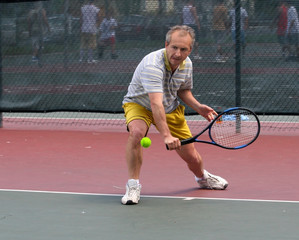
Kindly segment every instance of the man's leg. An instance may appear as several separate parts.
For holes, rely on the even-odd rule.
[[[103,40],[99,42],[98,45],[98,57],[101,58],[103,57],[103,55],[106,45],[105,46],[105,41]]]
[[[125,195],[121,199],[122,204],[129,205],[138,203],[140,198],[140,194],[141,186],[139,182],[140,171],[141,169],[143,157],[143,150],[139,141],[146,135],[148,128],[147,124],[142,120],[133,120],[128,124],[129,134],[126,150],[126,159],[127,163],[129,180],[126,185],[126,191]]]
[[[145,136],[148,129],[148,127],[146,123],[142,120],[132,120],[134,121],[130,122],[128,126],[129,130],[129,137],[127,142],[126,151],[126,157],[128,170],[129,178],[135,179],[139,179],[141,166],[142,164],[142,157],[143,151],[142,147],[140,143],[141,139]]]
[[[218,176],[211,174],[205,170],[204,171],[202,158],[195,148],[193,143],[182,146],[181,150],[177,150],[177,152],[182,159],[187,163],[188,167],[193,173],[198,184],[199,184],[199,188],[203,189],[207,189],[224,190],[228,186],[228,182],[224,179]]]
[[[200,155],[197,151],[194,146],[194,143],[190,143],[192,144],[188,144],[181,147],[181,150],[177,150],[178,155],[186,162],[188,167],[193,173],[196,177],[200,178],[203,176],[204,172],[203,164],[202,159]]]

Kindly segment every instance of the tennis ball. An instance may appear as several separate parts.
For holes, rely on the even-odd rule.
[[[151,143],[151,139],[147,137],[143,137],[145,138],[142,138],[140,142],[142,147],[146,148],[150,147]]]

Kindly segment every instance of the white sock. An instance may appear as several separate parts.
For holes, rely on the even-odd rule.
[[[203,175],[201,178],[199,178],[196,176],[195,175],[195,180],[198,181],[200,181],[206,179],[205,176],[205,171],[206,173],[205,169]]]
[[[130,179],[127,181],[133,180],[137,182],[137,184],[140,184],[139,179]]]
[[[199,178],[196,176],[195,175],[195,179],[197,182],[203,180],[203,177]]]

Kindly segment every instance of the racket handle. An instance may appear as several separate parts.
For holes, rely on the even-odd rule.
[[[181,140],[181,145],[184,145],[189,144],[194,142],[194,138],[189,138],[187,139]],[[166,145],[166,149],[169,150],[169,148],[167,144]]]
[[[187,139],[181,140],[181,145],[184,145],[189,144],[194,142],[194,138],[192,137],[193,138],[189,138]]]

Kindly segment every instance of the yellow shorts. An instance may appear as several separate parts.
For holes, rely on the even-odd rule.
[[[96,49],[97,44],[96,39],[96,34],[88,33],[81,33],[81,48],[84,49],[88,49],[88,48],[92,49]]]
[[[180,140],[185,139],[192,137],[191,131],[190,130],[187,124],[184,114],[185,107],[183,105],[179,105],[174,111],[168,114],[166,114],[166,120],[172,136],[179,138]],[[138,119],[145,121],[145,122],[149,128],[151,124],[155,125],[155,123],[153,117],[152,112],[148,110],[142,106],[136,103],[130,102],[131,103],[126,103],[122,106],[125,112],[126,123],[127,125],[132,121]]]

